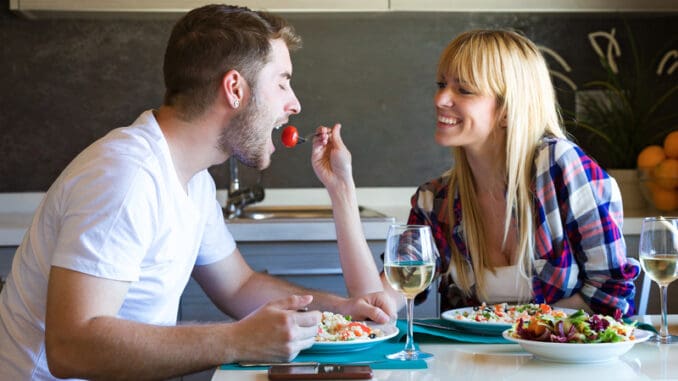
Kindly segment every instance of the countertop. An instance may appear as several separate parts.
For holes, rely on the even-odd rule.
[[[236,222],[227,220],[229,229],[237,241],[323,241],[336,239],[334,223],[328,219],[305,219],[296,221],[284,220],[246,221],[240,220]],[[409,199],[416,188],[358,188],[358,204],[384,214],[386,218],[372,218],[363,220],[363,229],[368,240],[384,239],[389,225],[397,221],[404,222],[409,212]],[[0,246],[15,246],[19,245],[31,221],[34,212],[41,202],[44,193],[36,192],[8,193],[0,194]],[[267,189],[264,201],[257,204],[262,206],[281,205],[330,205],[329,197],[324,188],[314,188],[294,189],[286,188],[284,189]],[[224,205],[227,194],[226,190],[218,190],[217,197],[220,203]]]
[[[306,220],[294,223],[269,220],[265,222],[229,222],[229,228],[237,241],[287,240],[335,240],[334,225],[331,221]],[[357,188],[359,204],[393,218],[392,220],[363,220],[363,226],[367,239],[383,239],[388,224],[394,221],[406,222],[409,211],[409,200],[417,187],[385,187],[381,188]],[[19,245],[36,209],[45,193],[34,192],[32,193],[8,193],[0,194],[0,246],[15,246]],[[283,189],[267,189],[265,201],[257,205],[330,205],[329,198],[324,188],[303,188],[299,189],[285,188]],[[661,214],[654,210],[633,210],[625,212],[623,231],[625,235],[639,235],[642,217]],[[217,196],[223,206],[227,192],[219,189]]]
[[[616,359],[601,363],[581,364],[569,364],[552,362],[536,359],[517,344],[470,344],[449,341],[449,343],[421,343],[421,349],[434,354],[434,359],[428,362],[428,369],[412,370],[374,370],[373,380],[406,381],[416,380],[437,381],[444,381],[456,379],[485,381],[486,380],[550,380],[554,381],[593,380],[676,380],[678,376],[678,345],[659,345],[646,342],[637,344],[627,353]],[[266,370],[232,370],[228,371],[217,369],[211,381],[234,380],[266,380]],[[678,315],[669,315],[670,332],[678,335]],[[658,326],[658,315],[642,316],[639,320]]]

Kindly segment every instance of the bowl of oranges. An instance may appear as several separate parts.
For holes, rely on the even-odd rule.
[[[659,211],[664,212],[669,212],[678,210],[678,129],[668,134],[664,140],[662,145],[651,145],[643,149],[639,154],[637,160],[637,165],[641,191],[645,199]]]

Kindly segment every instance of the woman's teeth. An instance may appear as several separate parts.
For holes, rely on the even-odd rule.
[[[440,116],[438,118],[438,122],[445,124],[451,125],[455,125],[459,123],[460,121],[461,120],[456,118],[452,118]]]

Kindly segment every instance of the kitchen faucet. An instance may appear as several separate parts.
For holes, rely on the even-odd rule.
[[[240,217],[244,207],[250,204],[262,201],[264,199],[265,195],[263,187],[259,184],[255,184],[249,188],[240,189],[240,183],[238,175],[238,160],[233,156],[229,158],[230,179],[228,196],[224,210],[224,214],[228,219]]]

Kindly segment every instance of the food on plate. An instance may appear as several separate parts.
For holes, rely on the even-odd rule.
[[[516,322],[520,319],[529,320],[529,317],[539,313],[552,313],[558,315],[566,315],[566,313],[558,310],[553,310],[548,304],[539,304],[531,303],[527,304],[511,305],[507,303],[503,303],[488,305],[484,302],[482,305],[461,311],[456,312],[453,316],[454,319],[466,321],[496,323],[503,323],[512,324]]]
[[[316,342],[341,342],[346,341],[369,340],[384,336],[383,331],[370,327],[363,322],[352,321],[350,316],[346,316],[329,312],[323,312],[321,322],[318,329],[318,333],[316,336]]]
[[[509,331],[509,336],[521,339],[547,342],[568,343],[612,343],[635,340],[635,324],[627,324],[622,321],[620,312],[615,317],[599,314],[590,315],[581,309],[569,315],[565,315],[549,313],[538,313],[528,320],[519,319]]]

